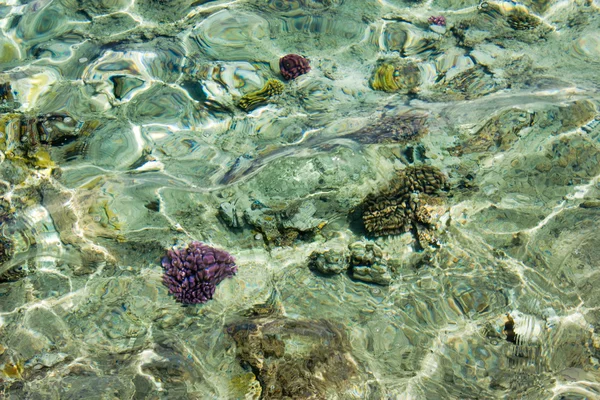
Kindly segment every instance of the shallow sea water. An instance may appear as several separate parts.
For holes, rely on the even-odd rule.
[[[528,0],[521,3],[466,0],[231,0],[7,0],[0,9],[0,399],[600,399],[600,74],[600,3],[587,0]],[[162,260],[168,249],[182,248],[197,240],[233,254],[239,272],[218,285],[212,301],[182,306],[163,284]],[[279,72],[279,58],[296,53],[310,60],[311,71],[288,82]],[[431,16],[444,16],[444,26],[428,22]],[[270,93],[255,95],[269,82]]]

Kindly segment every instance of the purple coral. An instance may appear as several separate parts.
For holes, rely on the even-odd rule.
[[[299,55],[295,54],[289,54],[280,58],[279,64],[281,73],[285,80],[289,80],[294,79],[301,75],[308,73],[310,70],[309,60]]]
[[[446,20],[444,16],[431,16],[430,18],[429,16],[428,22],[431,24],[441,26],[445,26],[446,24]]]
[[[162,265],[164,269],[163,282],[169,289],[169,293],[174,295],[177,301],[187,304],[205,303],[212,298],[217,285],[226,278],[234,276],[237,271],[234,258],[226,251],[214,248],[200,242],[193,241],[184,249],[168,250],[167,255],[162,260]]]

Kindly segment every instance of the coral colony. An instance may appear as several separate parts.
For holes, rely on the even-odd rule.
[[[234,276],[237,271],[234,258],[226,251],[214,248],[200,242],[193,241],[184,249],[169,250],[161,262],[164,269],[163,282],[169,289],[169,293],[175,296],[176,300],[184,304],[190,304],[205,303],[212,298],[217,285],[226,278]]]
[[[245,95],[240,99],[239,104],[240,108],[249,111],[268,102],[271,97],[278,95],[283,93],[284,88],[284,84],[280,81],[275,79],[271,79],[266,82],[263,88],[257,91],[249,93]]]
[[[279,59],[279,63],[281,75],[287,80],[291,80],[296,78],[301,75],[308,73],[310,70],[309,60],[299,55],[295,54],[289,54]]]

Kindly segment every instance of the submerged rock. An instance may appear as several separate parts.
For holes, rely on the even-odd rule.
[[[348,265],[346,257],[343,252],[332,250],[328,250],[323,252],[319,251],[314,251],[309,257],[308,265],[309,269],[319,272],[326,275],[333,275],[341,273],[348,268]]]
[[[268,207],[256,201],[253,205],[244,211],[244,220],[262,234],[267,244],[279,246],[290,246],[297,238],[311,237],[317,229],[325,223],[325,221],[314,217],[317,210],[315,205],[311,202],[304,202],[294,203],[278,209]]]
[[[390,275],[386,266],[381,264],[375,264],[367,266],[352,266],[352,275],[354,279],[360,280],[365,282],[378,284],[381,285],[386,286],[390,284],[392,279],[391,275]]]
[[[77,139],[89,136],[100,124],[98,120],[78,121],[66,113],[60,113],[41,115],[30,117],[21,113],[7,113],[0,115],[0,151],[4,152],[7,159],[36,168],[47,168],[56,166],[50,156],[50,148],[76,144]]]
[[[250,372],[240,375],[239,375],[232,378],[230,383],[232,391],[232,394],[236,396],[235,398],[250,400],[260,400],[262,393],[262,389],[260,383],[256,378],[254,374]]]
[[[314,217],[315,213],[317,212],[317,208],[313,202],[302,202],[288,207],[282,214],[282,219],[281,224],[285,229],[290,228],[295,229],[301,232],[306,232],[311,231],[325,221]]]
[[[446,80],[443,80],[438,86],[442,92],[443,90],[444,98],[454,100],[465,100],[474,99],[492,93],[499,91],[505,87],[505,83],[499,80],[480,66],[475,66],[459,73]]]
[[[507,22],[510,27],[515,30],[532,30],[539,26],[541,22],[540,18],[530,13],[526,7],[522,6],[515,6],[507,15]]]
[[[5,236],[5,235],[0,229],[0,267],[6,262],[11,259],[13,251],[13,244],[11,239]],[[11,223],[12,218],[12,214],[10,210],[10,203],[4,201],[0,201],[0,227],[2,227],[6,224]]]
[[[3,271],[0,274],[0,283],[12,282],[16,282],[34,272],[30,270],[27,266],[20,265],[16,265],[6,269],[2,268]]]
[[[114,86],[113,92],[116,99],[121,100],[125,98],[134,90],[144,85],[144,81],[140,79],[123,75],[114,75],[109,78]]]
[[[349,340],[342,326],[326,320],[298,320],[282,317],[277,319],[269,318],[257,318],[238,321],[227,325],[226,331],[236,344],[236,354],[242,366],[249,366],[261,386],[262,399],[298,399],[357,398],[352,393],[360,390],[367,375],[362,371],[358,362],[352,355]]]
[[[380,144],[402,143],[411,142],[417,140],[429,132],[426,123],[427,115],[423,113],[407,112],[402,113],[390,115],[384,114],[373,123],[365,126],[357,131],[344,136],[363,144],[382,143]]]
[[[234,203],[228,202],[222,202],[219,207],[219,216],[226,225],[231,228],[239,228],[240,226],[239,217]]]
[[[498,151],[507,151],[516,142],[520,139],[520,131],[534,124],[534,113],[517,108],[511,108],[501,112],[487,120],[479,130],[473,135],[471,135],[460,145],[449,149],[452,155],[461,156],[465,154],[480,153],[493,150]]]
[[[0,84],[0,112],[12,111],[18,108],[20,105],[15,99],[13,95],[13,91],[10,82],[4,82]]]
[[[373,243],[356,242],[348,246],[351,252],[350,259],[350,267],[353,278],[361,281],[383,285],[388,285],[392,282],[392,277],[389,271],[381,249]]]
[[[0,265],[4,264],[5,262],[11,258],[12,250],[12,243],[10,240],[6,238],[2,235],[1,237],[0,235]]]

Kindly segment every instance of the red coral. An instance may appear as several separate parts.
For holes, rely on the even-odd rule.
[[[446,24],[446,20],[444,16],[430,16],[428,20],[429,23],[432,24],[440,26],[445,26]]]
[[[186,304],[204,303],[213,297],[216,287],[221,281],[234,275],[238,271],[234,259],[230,254],[223,250],[214,248],[193,240],[186,249],[169,250],[161,262],[164,269],[163,282],[168,288],[170,293],[174,295],[177,301]]]
[[[289,54],[279,59],[279,64],[281,73],[285,80],[289,80],[294,79],[301,75],[308,73],[310,70],[309,60],[299,55],[295,54]]]

